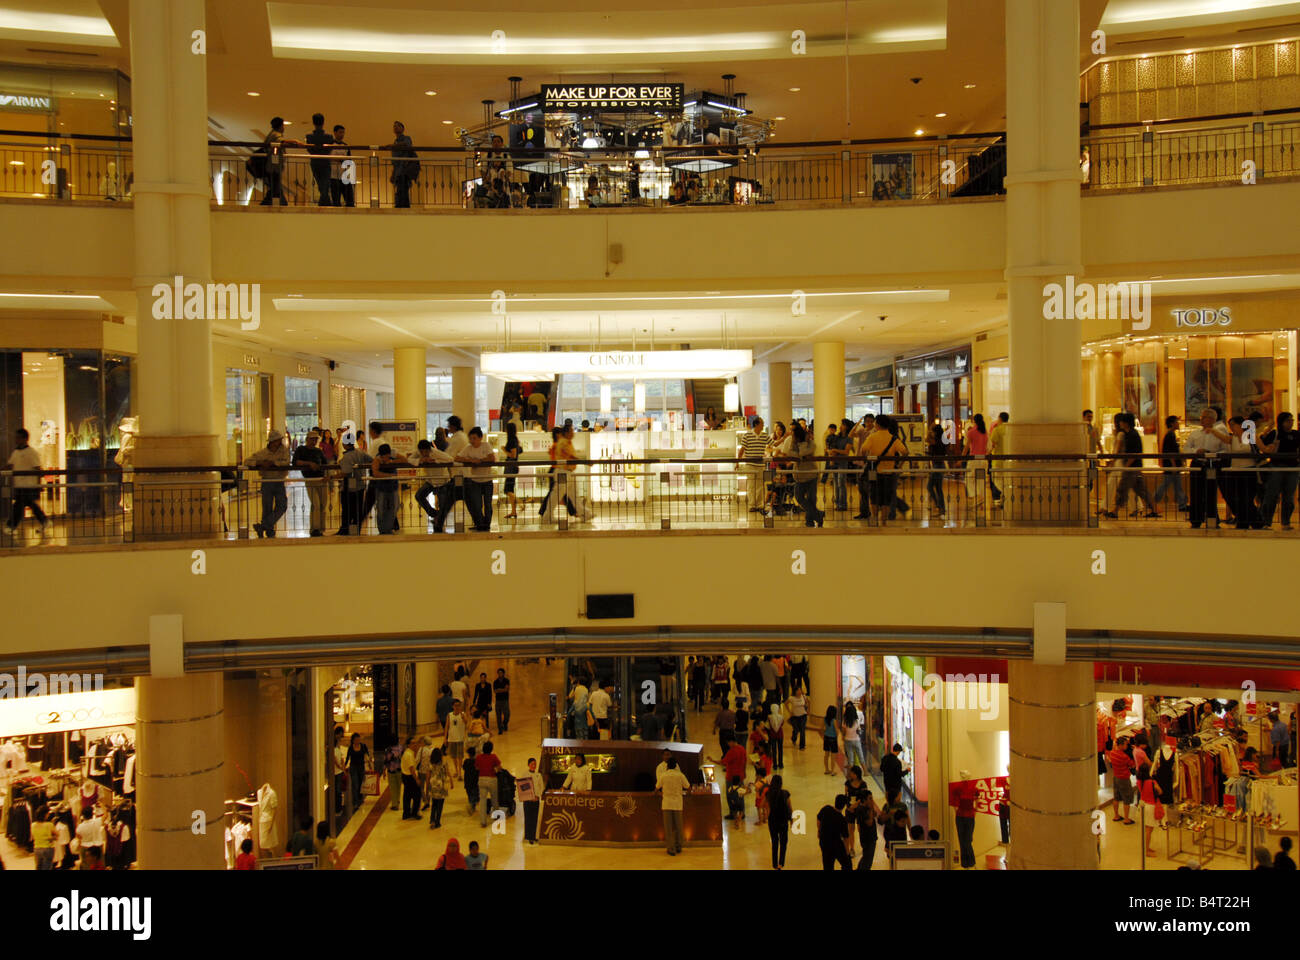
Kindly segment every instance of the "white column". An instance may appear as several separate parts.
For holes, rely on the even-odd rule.
[[[813,344],[814,398],[815,444],[818,455],[825,455],[824,438],[827,427],[833,424],[837,425],[845,415],[845,348],[843,342],[821,342]]]
[[[769,427],[778,420],[782,422],[789,428],[792,420],[792,371],[790,362],[769,362],[768,370],[770,418]]]
[[[466,431],[475,425],[475,395],[476,367],[453,367],[451,371],[452,377],[452,410],[455,415],[459,416]]]
[[[424,347],[400,347],[393,350],[394,364],[395,411],[396,420],[413,420],[417,422],[417,437],[423,440],[427,435],[426,351]]]

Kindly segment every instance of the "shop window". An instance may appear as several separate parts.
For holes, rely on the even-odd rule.
[[[311,429],[320,425],[320,380],[312,379],[285,377],[285,418],[289,433],[296,440],[304,436]]]

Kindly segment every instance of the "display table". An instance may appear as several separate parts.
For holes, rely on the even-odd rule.
[[[539,820],[538,838],[542,843],[600,846],[661,846],[665,843],[661,797],[653,791],[654,769],[662,759],[662,750],[670,749],[693,787],[683,798],[683,833],[685,846],[720,846],[722,842],[722,800],[718,784],[705,782],[701,765],[703,745],[660,742],[545,739],[542,746],[541,771],[547,785]],[[593,792],[578,793],[559,789],[576,754],[581,752],[593,771]]]

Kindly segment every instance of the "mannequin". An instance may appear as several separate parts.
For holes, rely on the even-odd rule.
[[[135,444],[138,431],[138,417],[126,417],[119,423],[119,431],[121,435],[121,441],[119,449],[113,461],[122,468],[125,473],[129,471],[133,465]],[[123,510],[128,512],[132,510],[133,503],[123,499],[122,504]]]
[[[1180,784],[1180,772],[1176,749],[1173,741],[1166,737],[1152,759],[1152,774],[1161,790],[1161,797],[1166,804],[1172,803],[1177,795],[1176,791]]]
[[[120,185],[115,161],[109,161],[106,166],[106,172],[101,181],[101,196],[108,200],[118,200],[120,192]]]
[[[269,783],[265,783],[257,792],[259,817],[258,830],[258,844],[262,850],[278,853],[279,843],[279,837],[277,820],[278,802],[278,796]]]

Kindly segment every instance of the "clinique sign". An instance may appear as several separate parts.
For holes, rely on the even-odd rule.
[[[1170,312],[1174,318],[1175,326],[1181,328],[1201,328],[1219,326],[1228,326],[1232,324],[1231,308],[1225,307],[1220,309],[1208,308],[1175,309]]]

